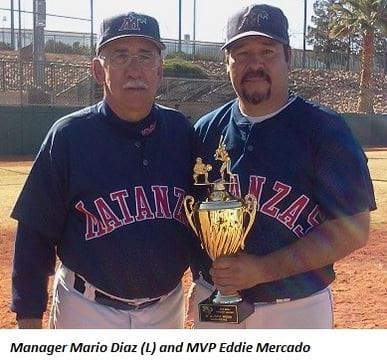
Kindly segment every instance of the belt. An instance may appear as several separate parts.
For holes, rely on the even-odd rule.
[[[133,303],[127,302],[113,298],[103,293],[97,289],[94,290],[95,295],[94,299],[97,303],[117,309],[122,310],[128,310],[132,311],[141,310],[160,301],[161,297],[142,302],[137,304]],[[75,276],[73,288],[79,292],[79,293],[84,294],[86,289],[86,281],[79,276],[78,274],[74,273],[74,278]]]

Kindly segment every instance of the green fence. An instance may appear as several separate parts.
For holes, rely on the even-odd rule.
[[[48,130],[55,121],[61,117],[80,108],[69,107],[45,106],[0,106],[0,155],[32,155],[36,154]]]
[[[49,128],[57,119],[74,111],[81,107],[36,106],[0,106],[0,155],[35,155],[39,149],[42,142]],[[346,121],[351,128],[354,134],[363,146],[387,146],[387,114],[366,115],[354,114],[343,114]],[[195,110],[191,105],[190,110],[191,114],[185,115],[193,115]],[[197,104],[201,109],[203,105]],[[191,117],[195,120],[194,116]]]
[[[345,120],[350,127],[354,135],[359,141],[363,146],[375,147],[380,146],[387,146],[387,114],[382,114],[366,115],[362,114],[346,113],[347,114],[342,114]]]

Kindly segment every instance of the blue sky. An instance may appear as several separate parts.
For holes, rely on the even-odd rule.
[[[158,19],[162,38],[178,39],[179,33],[178,8],[179,0],[133,0],[127,1],[121,0],[46,0],[46,8],[47,14],[55,14],[81,18],[90,19],[90,3],[93,1],[94,11],[94,31],[98,31],[98,25],[103,17],[131,10],[142,12],[152,15]],[[227,17],[241,7],[259,1],[249,0],[196,0],[196,40],[203,41],[223,42],[225,38],[225,29]],[[280,7],[288,18],[290,27],[291,47],[302,48],[303,42],[304,0],[268,0],[260,2]],[[85,21],[48,16],[46,29],[53,30],[90,32],[90,21]],[[193,18],[194,0],[182,0],[182,39],[186,33],[193,39]],[[22,10],[32,11],[33,0],[14,0],[16,10],[20,1]],[[0,26],[10,27],[9,11],[0,10]],[[32,14],[22,14],[22,27],[30,28],[32,23]],[[307,0],[307,14],[309,24],[312,13],[314,0]],[[10,0],[0,0],[0,8],[10,8]],[[16,27],[18,17],[16,13]]]

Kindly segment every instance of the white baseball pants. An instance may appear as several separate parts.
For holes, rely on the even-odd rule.
[[[74,273],[63,266],[59,266],[55,276],[53,296],[53,302],[49,324],[49,328],[64,329],[68,328],[75,329],[159,329],[168,328],[175,329],[184,327],[184,299],[183,288],[181,283],[171,292],[161,298],[158,302],[140,310],[121,310],[97,303],[92,299],[93,293],[89,291],[88,293],[82,294],[73,288],[74,280]]]
[[[215,289],[213,286],[202,279],[198,279],[191,287],[189,297],[188,320],[193,320],[193,328],[198,329],[219,329],[223,328],[230,329],[234,328],[245,329],[324,329],[333,328],[333,312],[332,297],[330,288],[328,287],[308,297],[295,300],[275,303],[255,303],[254,313],[252,314],[239,324],[225,324],[213,322],[199,322],[198,303],[210,296]]]

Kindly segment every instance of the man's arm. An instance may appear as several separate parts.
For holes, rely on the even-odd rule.
[[[42,327],[42,319],[19,319],[21,320],[17,320],[17,325],[18,329],[41,329]]]
[[[343,258],[355,250],[364,246],[368,240],[370,221],[370,215],[368,210],[358,214],[326,221],[315,228],[292,244],[286,247],[264,256],[259,256],[241,253],[235,256],[220,257],[214,261],[210,273],[218,290],[225,294],[252,287],[258,284],[277,280],[323,267],[333,263]]]
[[[16,319],[18,324],[18,328],[40,328],[42,325],[42,318],[47,306],[48,296],[48,280],[50,275],[54,272],[56,256],[54,241],[19,221],[17,229],[13,264],[12,281],[12,299],[11,310],[17,313]]]

